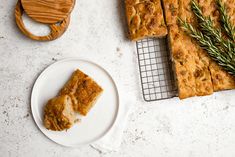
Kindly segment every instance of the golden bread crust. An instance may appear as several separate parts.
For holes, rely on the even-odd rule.
[[[164,0],[163,3],[166,17],[166,21],[169,31],[169,43],[173,61],[179,93],[179,97],[181,99],[193,96],[202,96],[211,94],[216,91],[235,88],[235,78],[226,72],[217,64],[213,61],[203,49],[199,47],[197,42],[187,35],[178,24],[177,17],[179,17],[184,20],[190,23],[194,26],[198,26],[196,19],[191,10],[190,5],[190,0]],[[218,27],[220,26],[218,21],[219,17],[218,11],[216,9],[216,5],[215,0],[197,0],[200,6],[204,15],[209,16],[215,21],[215,25]],[[235,18],[233,14],[235,10],[234,8],[229,7],[229,14],[232,15],[231,19]],[[230,3],[230,7],[235,5],[235,1],[233,0],[228,1],[224,0],[226,4]]]
[[[90,110],[94,104],[94,103],[102,92],[103,90],[95,81],[81,71],[80,70],[76,70],[72,75],[72,76],[68,82],[66,84],[61,90],[59,94],[59,95],[63,95],[67,94],[72,98],[73,106],[74,110],[85,116]]]
[[[210,68],[211,76],[212,78],[214,91],[219,91],[224,90],[235,89],[235,80],[234,76],[233,76],[229,74],[221,68],[218,64],[213,61],[212,61],[209,67]]]
[[[177,83],[179,91],[179,96],[180,98],[184,98],[188,97],[195,96],[195,88],[196,90],[195,83],[195,79],[193,76],[193,68],[190,67],[195,67],[194,60],[192,56],[190,55],[189,54],[188,50],[182,45],[183,37],[184,37],[181,33],[179,29],[176,25],[171,25],[173,26],[169,26],[169,43],[171,46],[172,59],[173,61],[176,78]]]
[[[127,21],[129,29],[129,35],[130,39],[135,41],[138,40],[148,37],[162,37],[167,35],[167,29],[164,21],[163,12],[161,6],[161,0],[125,0]]]
[[[177,81],[179,98],[181,99],[190,97],[195,96],[201,96],[208,95],[212,94],[214,89],[212,80],[211,76],[210,65],[211,59],[203,49],[199,47],[197,42],[195,41],[185,33],[183,29],[179,26],[177,20],[177,16],[185,20],[195,26],[197,25],[196,19],[191,10],[190,5],[191,0],[165,0],[164,4],[166,19],[169,32],[169,43],[172,56],[173,63]]]
[[[229,74],[218,65],[218,64],[211,60],[210,63],[209,67],[212,80],[213,84],[213,87],[214,91],[226,90],[231,89],[235,89],[235,77]],[[199,0],[199,5],[201,6],[203,14],[206,16],[210,16],[213,20],[215,22],[215,26],[218,27],[220,27],[219,20],[219,13],[217,9],[216,11],[216,1],[214,0],[207,0],[206,2],[202,0]],[[222,0],[225,4],[229,14],[231,18],[231,21],[234,25],[235,23],[235,7],[234,9],[235,4],[235,0]]]
[[[44,126],[48,129],[56,131],[60,131],[69,129],[74,123],[75,121],[75,114],[72,106],[72,102],[71,98],[67,95],[62,95],[49,100],[44,109]]]
[[[44,126],[48,129],[56,131],[60,131],[69,129],[73,125],[76,120],[75,113],[79,113],[84,116],[88,113],[103,90],[98,84],[87,75],[82,72],[83,71],[77,70],[76,70],[72,75],[68,82],[64,86],[59,93],[59,96],[56,97],[49,100],[44,109]]]

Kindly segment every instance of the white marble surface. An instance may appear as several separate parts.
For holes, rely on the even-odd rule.
[[[16,2],[16,0],[2,0],[0,4],[0,156],[5,157],[12,157],[19,156],[26,157],[57,156],[70,156],[93,157],[97,156],[110,157],[115,157],[119,156],[128,157],[146,157],[155,156],[174,157],[178,156],[183,157],[194,157],[198,156],[209,157],[235,157],[235,91],[229,91],[216,93],[210,96],[194,98],[181,101],[177,98],[161,101],[149,103],[145,103],[142,99],[135,48],[135,44],[126,40],[125,31],[125,22],[123,10],[123,4],[118,0],[105,0],[101,1],[85,0],[78,0],[72,14],[71,23],[69,29],[60,39],[50,42],[35,42],[23,36],[18,30],[15,24],[13,13]],[[84,146],[76,149],[62,147],[48,140],[37,128],[32,118],[30,111],[30,95],[33,83],[41,71],[56,60],[69,57],[78,57],[87,58],[101,65],[107,69],[115,79],[119,81],[126,89],[126,96],[130,95],[134,95],[132,103],[136,106],[129,118],[129,124],[124,134],[124,138],[119,152],[101,153],[89,146]]]

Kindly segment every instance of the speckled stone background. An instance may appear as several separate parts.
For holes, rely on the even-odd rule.
[[[135,44],[127,40],[125,35],[126,29],[123,7],[123,3],[119,0],[105,0],[101,1],[85,0],[78,0],[72,14],[71,21],[68,31],[58,40],[50,42],[36,42],[29,39],[21,34],[15,24],[13,11],[17,0],[2,0],[0,4],[0,157],[14,157],[18,156],[23,157],[59,156],[94,157],[98,156],[107,157],[116,157],[120,156],[125,157],[174,157],[178,156],[183,157],[235,157],[235,91],[228,91],[216,93],[211,96],[192,98],[181,101],[177,98],[157,102],[147,103],[142,100],[136,53]],[[58,145],[52,142],[48,139],[39,131],[34,122],[30,110],[30,96],[32,87],[35,80],[42,70],[55,61],[66,57],[79,57],[86,58],[95,62],[106,68],[116,80],[124,86],[126,91],[125,96],[133,96],[133,103],[135,107],[128,120],[128,126],[125,131],[123,141],[119,152],[102,153],[89,146],[85,146],[77,148],[66,148]],[[35,29],[37,34],[38,29]]]

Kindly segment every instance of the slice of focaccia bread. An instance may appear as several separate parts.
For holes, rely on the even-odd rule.
[[[213,93],[213,88],[209,69],[208,68],[208,62],[205,57],[206,53],[195,43],[194,43],[188,35],[176,25],[172,25],[170,26],[169,27],[169,43],[171,48],[171,52],[173,64],[173,68],[175,72],[178,89],[179,98],[183,99],[184,98],[190,97],[198,95],[208,95],[212,93]]]
[[[70,79],[66,84],[61,90],[59,94],[60,95],[68,95],[71,97],[74,110],[85,116],[90,110],[96,101],[97,99],[101,94],[103,90],[95,81],[81,71],[80,70],[76,70],[72,75],[72,76]]]
[[[129,35],[130,39],[135,41],[138,40],[148,37],[162,37],[167,35],[167,30],[164,19],[161,4],[161,0],[125,0],[127,21],[129,29]]]
[[[71,98],[67,95],[62,95],[49,100],[44,109],[44,126],[48,129],[56,131],[60,131],[69,129],[74,123],[76,118],[75,117],[75,113],[73,109],[72,102]]]

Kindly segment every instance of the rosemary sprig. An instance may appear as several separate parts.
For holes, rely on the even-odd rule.
[[[227,11],[224,4],[223,4],[221,0],[217,0],[217,4],[220,15],[220,20],[222,27],[223,28],[227,35],[230,39],[231,40],[234,42],[235,42],[235,27],[231,24],[231,20],[228,14],[227,15]]]
[[[223,52],[230,56],[235,53],[235,44],[229,40],[228,39],[224,39],[223,37],[220,29],[214,27],[214,24],[211,18],[203,16],[201,9],[197,3],[196,4],[195,0],[192,0],[191,7],[193,12],[196,16],[198,18],[199,26],[203,34],[205,34],[212,39],[213,43]]]
[[[215,44],[217,44],[221,42],[222,38],[222,34],[220,30],[214,28],[212,19],[209,17],[204,17],[200,7],[199,6],[195,1],[196,0],[192,0],[191,3],[191,8],[193,12],[196,16],[198,19],[199,25],[203,33],[207,34],[209,36],[213,37],[213,40]]]
[[[202,34],[202,32],[198,30],[197,30],[190,24],[185,21],[184,21],[179,18],[179,21],[182,27],[192,38],[196,39],[196,40],[202,48],[208,52],[208,53],[212,58],[214,60],[221,66],[231,74],[235,76],[235,55],[230,56],[232,57],[227,56],[224,52],[221,52],[219,48],[216,46],[214,44],[210,37],[206,35]]]

